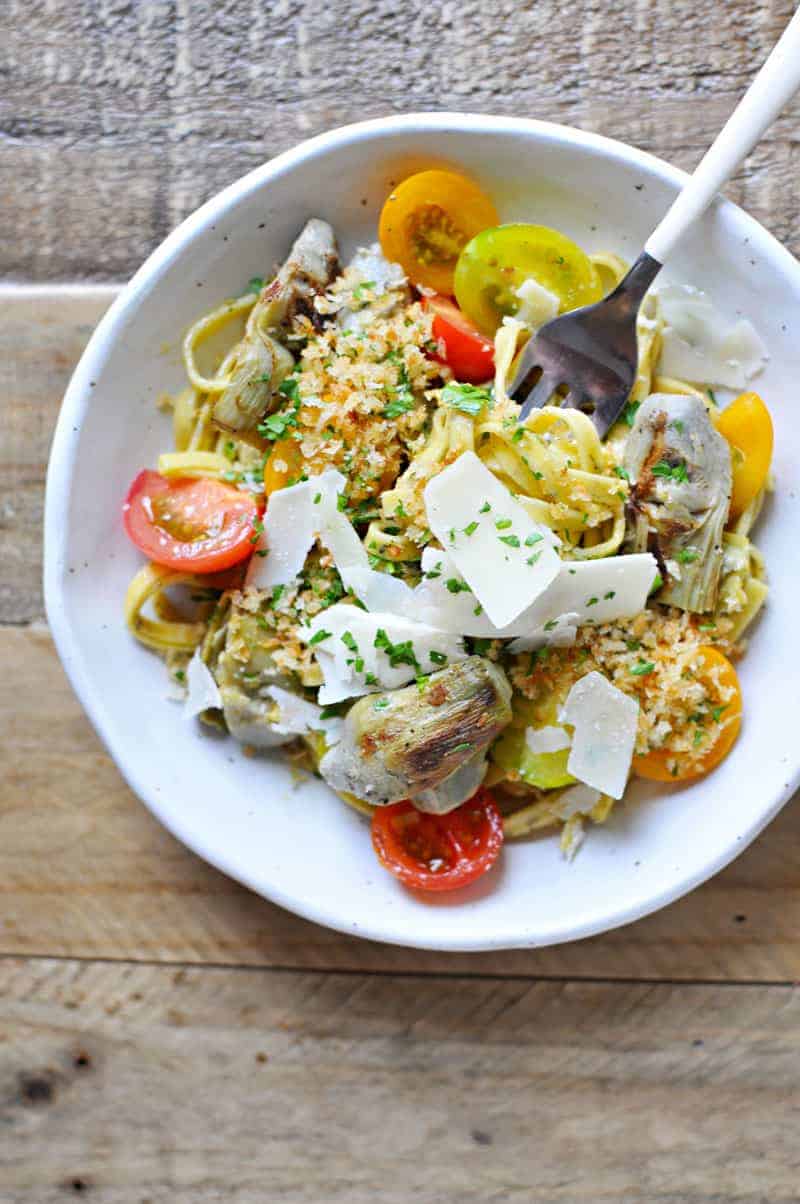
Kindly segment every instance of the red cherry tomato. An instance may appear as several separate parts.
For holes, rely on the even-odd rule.
[[[154,563],[180,570],[202,573],[214,573],[228,568],[246,558],[253,551],[254,526],[260,510],[252,496],[214,479],[169,479],[153,471],[143,469],[132,483],[123,507],[124,522],[127,533],[135,545]]]
[[[480,789],[471,799],[446,815],[433,815],[420,812],[408,801],[377,808],[372,818],[372,842],[380,862],[406,886],[425,891],[447,891],[467,885],[487,872],[498,858],[503,842],[502,817],[489,790]]]
[[[475,384],[484,383],[492,377],[494,372],[494,345],[492,340],[484,336],[478,329],[462,312],[454,302],[442,296],[427,297],[425,303],[434,312],[433,329],[434,337],[442,343],[444,348],[443,361],[450,366],[457,381]]]

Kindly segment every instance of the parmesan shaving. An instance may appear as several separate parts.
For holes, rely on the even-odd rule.
[[[689,286],[671,285],[658,292],[665,325],[662,335],[660,370],[664,375],[741,390],[763,367],[768,357],[765,345],[752,324],[745,319],[728,324],[716,310],[706,294]]]
[[[329,704],[379,690],[394,689],[407,683],[418,675],[435,672],[446,664],[467,659],[463,639],[425,624],[384,612],[367,612],[347,603],[337,603],[315,616],[311,623],[299,633],[302,640],[313,648],[324,679],[319,692],[320,703]]]
[[[531,331],[535,332],[558,315],[560,305],[559,298],[554,294],[539,284],[533,278],[527,278],[516,291],[516,295],[522,302],[514,317]]]
[[[567,771],[580,781],[616,799],[621,798],[627,782],[635,744],[639,709],[637,702],[611,684],[601,673],[593,671],[581,678],[572,686],[559,716],[560,720],[574,727],[571,751],[567,763]]]
[[[564,728],[556,726],[548,726],[540,728],[528,727],[525,732],[525,742],[529,751],[534,754],[551,753],[570,747],[571,743],[570,737]]]
[[[559,572],[560,561],[549,540],[549,530],[536,523],[502,483],[472,451],[468,451],[429,481],[424,492],[428,523],[492,622],[498,627],[507,625],[533,603]]]
[[[209,709],[222,709],[222,703],[220,693],[215,680],[202,658],[198,647],[195,651],[186,668],[186,692],[184,706],[184,714],[186,718],[192,718]]]

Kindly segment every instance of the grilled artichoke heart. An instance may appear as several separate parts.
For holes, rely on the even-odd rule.
[[[383,805],[409,798],[421,809],[443,813],[453,809],[475,792],[485,773],[485,752],[511,718],[511,688],[502,670],[487,659],[475,656],[431,675],[426,682],[360,698],[347,714],[341,741],[328,751],[319,765],[322,776],[334,789],[348,792],[374,805]]]
[[[275,410],[285,400],[279,392],[279,386],[295,367],[292,355],[281,342],[289,332],[294,319],[300,312],[315,316],[314,298],[327,287],[338,271],[339,264],[334,233],[329,224],[319,219],[310,219],[296,240],[287,259],[276,276],[263,290],[248,319],[245,334],[232,359],[227,385],[215,401],[212,418],[217,426],[247,441],[258,443],[257,426],[264,417]]]
[[[659,601],[688,611],[705,612],[716,606],[723,556],[722,535],[728,516],[732,479],[729,445],[716,430],[701,399],[695,395],[653,394],[640,407],[625,448],[624,465],[632,485],[630,516],[626,541],[628,549],[638,552],[652,550],[667,567],[668,577],[658,596]]]
[[[218,657],[213,670],[220,692],[226,724],[231,734],[242,743],[255,748],[267,748],[286,743],[291,737],[274,731],[272,726],[280,711],[268,693],[269,686],[278,686],[297,692],[297,683],[277,666],[264,643],[268,636],[259,624],[258,616],[232,602],[226,626],[224,647]]]

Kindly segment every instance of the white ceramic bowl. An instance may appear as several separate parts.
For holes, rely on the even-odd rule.
[[[333,222],[345,254],[375,237],[377,215],[392,182],[424,166],[453,164],[477,178],[496,202],[503,220],[529,220],[559,227],[591,251],[606,248],[632,259],[684,179],[683,173],[636,149],[576,130],[530,121],[448,114],[428,114],[361,123],[313,139],[249,174],[208,202],[166,239],[132,280],[96,330],[67,390],[52,449],[47,491],[45,589],[48,618],[63,664],[89,716],[129,783],[159,819],[195,852],[264,896],[321,924],[383,941],[447,950],[480,950],[561,942],[610,929],[661,907],[711,876],[745,847],[786,801],[800,777],[796,651],[797,533],[800,527],[794,468],[800,459],[800,427],[793,413],[800,372],[800,265],[756,222],[728,201],[715,204],[670,264],[669,277],[706,288],[724,312],[751,316],[768,344],[771,360],[759,384],[776,418],[776,492],[756,536],[769,564],[772,595],[740,669],[747,717],[734,752],[710,778],[679,790],[637,785],[606,827],[593,829],[573,865],[563,862],[554,836],[507,846],[498,868],[466,892],[425,901],[405,891],[375,860],[365,823],[316,780],[296,788],[283,761],[246,759],[236,744],[207,736],[167,699],[163,663],[129,637],[121,619],[124,591],[141,558],[122,533],[121,502],[130,479],[170,444],[170,422],[155,408],[156,395],[184,384],[178,357],[160,352],[165,341],[175,345],[192,318],[282,258],[304,219],[317,214]]]

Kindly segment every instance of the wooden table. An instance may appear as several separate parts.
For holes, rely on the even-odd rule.
[[[0,1199],[5,1204],[46,1204],[80,1194],[104,1204],[203,1204],[213,1201],[363,1202],[792,1201],[799,1199],[797,1126],[800,1064],[800,814],[791,805],[727,871],[665,912],[603,937],[558,949],[453,957],[359,942],[303,922],[250,894],[178,846],[127,790],[65,683],[43,621],[39,546],[46,454],[62,390],[92,328],[122,281],[179,219],[224,184],[305,135],[360,117],[427,107],[522,113],[602,130],[691,167],[790,14],[792,0],[677,0],[659,6],[643,0],[495,0],[493,4],[377,0],[82,1],[6,0],[0,104],[1,270],[6,275],[0,331],[0,674]],[[791,247],[800,248],[797,105],[775,125],[729,190]]]

